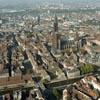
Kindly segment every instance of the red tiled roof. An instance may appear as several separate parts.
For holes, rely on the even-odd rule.
[[[0,81],[0,86],[4,86],[16,84],[25,83],[25,80],[32,80],[31,77],[33,75],[24,75],[22,80],[20,74],[19,76],[11,77],[8,79],[7,77],[5,78],[1,78]]]

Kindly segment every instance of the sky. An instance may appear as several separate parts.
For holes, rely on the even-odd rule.
[[[0,5],[1,3],[5,4],[9,4],[22,3],[26,3],[31,2],[29,3],[41,2],[45,1],[50,2],[63,1],[67,3],[68,2],[100,2],[100,0],[0,0]]]
[[[40,4],[44,2],[48,2],[53,3],[54,2],[55,3],[60,2],[64,2],[65,4],[69,3],[73,3],[74,6],[74,3],[83,3],[88,4],[86,3],[91,4],[100,4],[100,0],[0,0],[0,6],[13,5],[31,5]]]
[[[100,2],[100,0],[0,0],[0,4],[3,4],[1,3],[5,4],[9,4],[22,3],[26,3],[31,2],[29,3],[41,2],[45,1],[50,2],[63,1],[67,3],[68,2]]]

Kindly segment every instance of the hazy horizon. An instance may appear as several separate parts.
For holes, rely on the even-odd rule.
[[[45,3],[55,4],[58,3],[60,4],[61,3],[67,4],[70,3],[74,6],[74,4],[78,4],[89,5],[93,5],[97,6],[95,5],[99,6],[100,4],[100,0],[0,0],[0,5],[1,7],[10,6],[14,6],[19,5],[19,6],[23,5],[27,7],[28,6],[34,6],[40,4],[38,5]]]

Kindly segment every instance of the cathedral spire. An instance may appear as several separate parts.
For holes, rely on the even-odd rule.
[[[39,26],[40,24],[40,14],[37,18],[37,22]]]
[[[58,32],[58,19],[56,15],[55,14],[54,23],[54,32]]]

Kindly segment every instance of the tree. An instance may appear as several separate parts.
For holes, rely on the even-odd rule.
[[[61,94],[59,90],[55,88],[53,88],[53,94],[56,98],[58,100],[59,100],[59,99],[61,96]]]
[[[80,68],[81,74],[85,74],[93,72],[94,70],[93,66],[90,64],[86,64]]]

